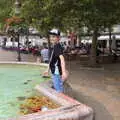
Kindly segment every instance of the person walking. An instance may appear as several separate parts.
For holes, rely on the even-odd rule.
[[[44,47],[41,51],[41,58],[42,62],[47,63],[49,63],[49,51],[47,47],[47,46],[44,45]]]
[[[63,48],[60,43],[59,40],[60,42],[60,31],[57,29],[51,29],[53,30],[49,31],[50,41],[53,45],[53,49],[51,53],[51,56],[49,64],[49,68],[52,74],[52,78],[53,84],[54,87],[57,92],[63,92],[64,90],[63,84],[66,79],[67,79],[68,75],[68,73],[66,69],[64,56],[63,55]]]

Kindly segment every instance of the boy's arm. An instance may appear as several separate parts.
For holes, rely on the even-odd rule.
[[[60,57],[61,64],[62,72],[62,79],[63,81],[67,79],[68,76],[66,72],[65,60],[63,55],[58,56]]]
[[[50,69],[49,66],[48,67],[44,73],[43,72],[43,76],[49,76]]]

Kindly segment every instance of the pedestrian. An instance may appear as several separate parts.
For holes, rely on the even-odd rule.
[[[42,62],[47,63],[49,62],[49,51],[46,45],[44,45],[43,48],[40,53],[41,54],[41,58]]]
[[[53,49],[51,53],[50,63],[49,64],[49,68],[52,74],[52,78],[53,84],[54,87],[57,92],[62,92],[64,91],[63,82],[67,79],[68,73],[65,66],[65,60],[63,54],[63,48],[60,43],[60,31],[57,29],[53,29],[49,32],[50,40],[50,41],[53,45]]]

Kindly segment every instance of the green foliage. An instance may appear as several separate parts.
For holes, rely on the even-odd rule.
[[[64,30],[68,29],[73,28],[76,30],[81,30],[79,29],[83,26],[87,26],[90,30],[92,30],[96,27],[101,28],[111,26],[115,24],[118,24],[120,20],[120,1],[118,0],[111,1],[107,0],[21,0],[22,6],[21,12],[22,16],[23,17],[24,17],[27,23],[35,27],[41,31],[39,32],[45,33],[50,29],[54,27],[60,28],[60,29]],[[3,26],[3,24],[6,18],[8,18],[14,14],[13,10],[14,6],[14,0],[0,0],[0,6],[1,4],[0,11],[0,26]]]
[[[14,1],[13,3],[14,0],[0,0],[0,28],[1,30],[4,26],[5,22],[6,19],[10,17],[12,11],[13,5]]]
[[[22,12],[24,17],[26,18],[27,22],[38,28],[41,32],[46,31],[54,27],[55,27],[59,28],[63,30],[73,28],[77,30],[79,30],[82,26],[86,26],[91,30],[92,30],[97,27],[99,27],[98,28],[111,26],[115,24],[118,24],[120,19],[120,11],[119,13],[120,7],[120,1],[118,0],[111,1],[107,0],[33,0],[24,0]]]
[[[101,27],[103,26],[108,27],[106,26],[111,25],[118,24],[120,19],[120,12],[118,16],[118,12],[120,8],[120,1],[118,0],[111,1],[107,0],[86,0],[86,1],[82,9],[81,10],[83,14],[83,20],[85,21],[85,25],[91,28],[92,29],[96,27],[100,28]]]

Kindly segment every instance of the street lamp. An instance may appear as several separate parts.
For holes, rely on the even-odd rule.
[[[18,55],[17,60],[20,61],[21,61],[20,46],[20,42],[19,37],[21,32],[21,28],[17,28],[19,29],[15,29],[14,32],[16,35],[18,43],[18,47],[17,51]]]
[[[20,42],[19,35],[20,37],[21,28],[17,28],[19,29],[15,29],[15,31],[14,31],[17,36],[18,46],[18,51],[17,49],[18,55],[18,59],[17,57],[18,61],[21,61],[20,48]],[[15,3],[15,15],[18,16],[20,15],[20,9],[21,5],[19,1],[20,0],[16,0]]]

